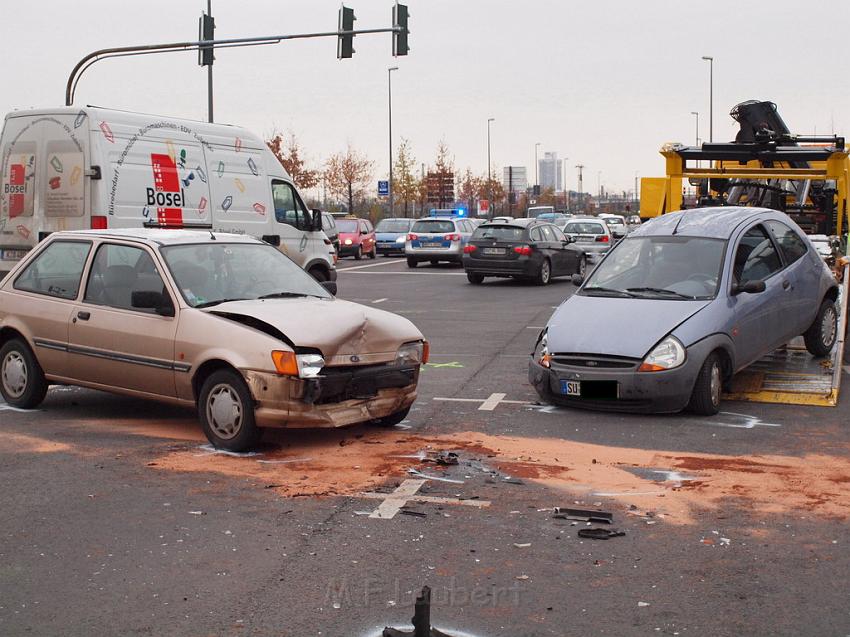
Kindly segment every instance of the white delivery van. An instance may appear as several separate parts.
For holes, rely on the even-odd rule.
[[[2,190],[0,194],[0,276],[49,233],[62,230],[137,227],[198,228],[254,235],[276,246],[320,281],[336,282],[335,253],[322,228],[320,212],[308,210],[286,172],[262,139],[243,128],[91,107],[64,107],[53,109],[18,111],[7,114],[0,139]]]

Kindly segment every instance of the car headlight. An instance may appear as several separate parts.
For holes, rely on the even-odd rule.
[[[402,236],[397,237],[395,241],[397,243],[405,243],[406,238],[403,234]]]
[[[675,368],[683,364],[686,359],[686,355],[685,348],[679,340],[672,336],[668,336],[657,345],[653,349],[646,357],[637,371],[646,372],[662,371]]]
[[[395,363],[399,365],[404,364],[423,364],[427,362],[428,358],[428,346],[427,342],[419,341],[414,342],[405,343],[397,351]]]
[[[533,353],[533,360],[542,366],[548,368],[550,367],[551,356],[548,349],[548,330],[544,328],[539,337]]]
[[[344,245],[352,245],[353,242],[352,239],[349,238],[344,240]]]
[[[303,378],[314,378],[320,375],[320,373],[325,363],[324,358],[319,354],[312,353],[302,354],[296,354],[292,352],[282,351],[272,351],[272,357],[276,370],[280,375],[296,376]]]

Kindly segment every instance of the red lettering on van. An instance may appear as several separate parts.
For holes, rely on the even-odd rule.
[[[159,224],[173,226],[182,226],[183,222],[182,209],[183,203],[183,193],[180,186],[180,181],[174,160],[168,154],[151,154],[151,162],[154,179],[155,203],[160,205],[157,208],[157,220]]]
[[[9,195],[9,217],[13,218],[24,214],[26,190],[25,169],[24,164],[11,164],[9,172],[9,184],[5,190]]]

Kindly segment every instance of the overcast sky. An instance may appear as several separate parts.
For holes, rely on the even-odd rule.
[[[357,36],[353,59],[337,60],[335,38],[219,51],[215,64],[215,120],[243,125],[266,137],[274,129],[295,131],[309,160],[317,165],[349,143],[376,161],[376,179],[386,175],[388,161],[387,67],[400,67],[393,75],[393,145],[408,137],[418,162],[432,163],[440,139],[449,146],[458,168],[487,173],[487,119],[492,116],[492,159],[494,166],[525,165],[532,181],[535,143],[569,158],[568,187],[576,188],[576,164],[585,164],[585,191],[595,191],[599,173],[606,189],[632,190],[635,176],[663,175],[663,161],[657,150],[666,141],[694,142],[694,111],[700,112],[700,136],[708,140],[709,66],[700,56],[714,56],[714,141],[732,140],[736,129],[728,113],[733,104],[748,99],[774,100],[793,132],[850,134],[850,96],[845,29],[850,22],[850,1],[798,3],[789,0],[690,2],[685,1],[451,0],[410,0],[411,55],[393,59],[390,34]],[[197,20],[207,0],[34,0],[14,3],[4,0],[6,11],[0,26],[0,48],[4,65],[1,110],[61,106],[69,71],[84,54],[103,47],[196,39]],[[82,76],[76,102],[196,119],[206,118],[206,71],[197,66],[197,53],[184,52],[101,61]],[[328,0],[212,0],[219,38],[335,30],[339,2]],[[392,0],[346,0],[355,11],[358,28],[390,27]]]

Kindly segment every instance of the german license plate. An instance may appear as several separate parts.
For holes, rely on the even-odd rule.
[[[16,261],[22,259],[26,255],[28,251],[23,249],[5,249],[0,251],[0,260],[12,260]]]
[[[484,248],[483,253],[487,255],[505,255],[505,248],[490,248]]]
[[[440,242],[422,242],[422,246],[424,247],[431,248],[442,247],[442,243]]]
[[[561,393],[568,396],[581,396],[581,381],[573,381],[561,380]]]
[[[578,237],[576,242],[592,242],[596,240],[592,237]]]

